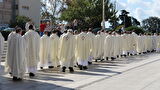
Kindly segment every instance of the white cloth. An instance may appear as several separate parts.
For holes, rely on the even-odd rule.
[[[160,36],[157,36],[157,43],[156,48],[156,52],[160,52]]]
[[[137,34],[136,33],[132,33],[131,35],[130,33],[130,53],[132,54],[136,54],[137,53],[136,49],[137,47],[137,43],[136,45],[137,41]]]
[[[93,52],[94,50],[93,54],[95,59],[100,59],[101,57],[101,53],[102,51],[101,50],[105,47],[100,47],[102,46],[101,43],[102,45],[101,41],[101,37],[98,33],[95,37],[94,44],[94,48]]]
[[[93,58],[93,51],[95,46],[94,45],[95,36],[92,32],[88,32],[87,34],[89,39],[89,48],[90,50],[88,60],[89,61],[91,62]]]
[[[70,32],[66,32],[68,33],[64,34],[60,37],[60,41],[59,48],[60,49],[59,52],[58,56],[60,61],[61,66],[64,67],[73,67],[74,63],[75,53],[75,44],[74,37]]]
[[[150,37],[152,37],[152,50],[156,50],[157,44],[157,36],[155,35]]]
[[[144,48],[144,44],[142,36],[138,36],[137,38],[136,47],[137,45],[136,49],[138,53],[142,53],[144,49],[142,48]]]
[[[88,60],[90,52],[89,39],[89,38],[85,32],[82,32],[77,36],[76,41],[76,55],[75,55],[77,59],[76,59],[78,63],[78,65],[87,66],[88,64]]]
[[[128,39],[129,41],[128,36],[127,34],[123,34],[122,37],[122,45],[123,47],[122,48],[123,54],[127,55],[127,54],[129,50],[129,46]]]
[[[113,37],[113,46],[112,44],[113,48],[113,57],[115,57],[115,58],[120,55],[122,54],[121,51],[121,46],[122,48],[121,43],[122,39],[121,41],[121,36],[120,35],[111,36]]]
[[[56,34],[52,34],[50,37],[50,55],[51,61],[53,65],[54,66],[58,66],[59,64],[60,66],[58,57],[59,47],[59,38]]]
[[[103,59],[104,57],[104,50],[103,49],[106,36],[107,35],[103,32],[100,33],[101,39],[101,48],[102,46],[101,51],[100,59]]]
[[[20,34],[14,33],[13,33],[9,35],[8,46],[7,57],[6,64],[6,68],[7,72],[11,72],[13,76],[20,78],[23,78],[26,71],[26,65],[25,58],[26,60],[25,51],[26,53],[25,48],[26,50],[25,45],[25,43],[23,38]]]
[[[104,55],[105,59],[106,57],[110,58],[113,57],[114,47],[114,37],[111,35],[107,35],[106,39],[105,37],[104,48]]]
[[[36,73],[37,69],[37,67],[39,60],[39,49],[40,45],[39,47],[40,43],[40,37],[38,33],[32,30],[28,30],[30,31],[26,32],[24,36],[23,36],[25,40],[26,44],[26,49],[27,47],[26,52],[26,58],[28,70],[28,72]]]
[[[0,32],[0,63],[1,65],[1,61],[4,48],[4,38]]]
[[[40,60],[40,67],[43,67],[48,66],[49,59],[49,55],[50,43],[50,38],[46,35],[44,34],[40,39],[40,54],[39,52]]]

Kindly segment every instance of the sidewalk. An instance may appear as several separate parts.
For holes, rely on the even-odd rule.
[[[150,54],[137,56],[133,56],[125,58],[121,58],[114,61],[108,61],[98,62],[94,62],[93,65],[90,65],[88,70],[84,71],[81,71],[76,68],[75,67],[75,72],[72,74],[71,75],[68,71],[65,73],[60,72],[60,69],[58,68],[42,70],[39,70],[35,78],[29,78],[27,74],[26,74],[25,78],[26,79],[21,82],[13,82],[9,75],[3,72],[0,73],[4,75],[1,75],[0,78],[0,90],[54,90],[54,89],[58,90],[62,90],[77,89],[85,87],[96,82],[102,81],[103,80],[123,73],[138,67],[154,62],[158,61],[160,58],[160,54],[154,53]]]

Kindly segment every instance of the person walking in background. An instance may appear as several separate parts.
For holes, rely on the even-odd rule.
[[[39,34],[41,35],[39,36],[43,36],[45,28],[46,28],[46,24],[42,21],[41,21]]]

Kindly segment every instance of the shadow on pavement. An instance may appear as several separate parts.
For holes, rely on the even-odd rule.
[[[58,87],[59,89],[59,87],[64,89],[67,90],[71,90],[71,88],[69,88],[53,84],[47,83],[48,80],[46,78],[46,82],[43,82],[31,80],[26,80],[26,79],[22,81],[16,82],[12,81],[12,78],[11,78],[0,76],[0,90],[52,90]],[[71,80],[63,79],[49,78],[49,80],[52,80],[57,81],[55,80],[64,81],[73,81]]]

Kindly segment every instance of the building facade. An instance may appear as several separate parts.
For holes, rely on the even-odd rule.
[[[2,25],[9,24],[11,20],[12,16],[11,18],[12,14],[12,0],[0,0],[0,25]]]
[[[40,22],[40,11],[41,5],[40,0],[0,0],[0,25],[8,24],[12,21],[14,21],[16,16],[18,15],[20,16],[24,16],[28,17],[34,22],[37,27],[39,26]]]
[[[20,16],[25,16],[30,18],[37,27],[39,26],[40,22],[40,11],[41,5],[40,0],[19,0],[19,3],[18,12]]]

